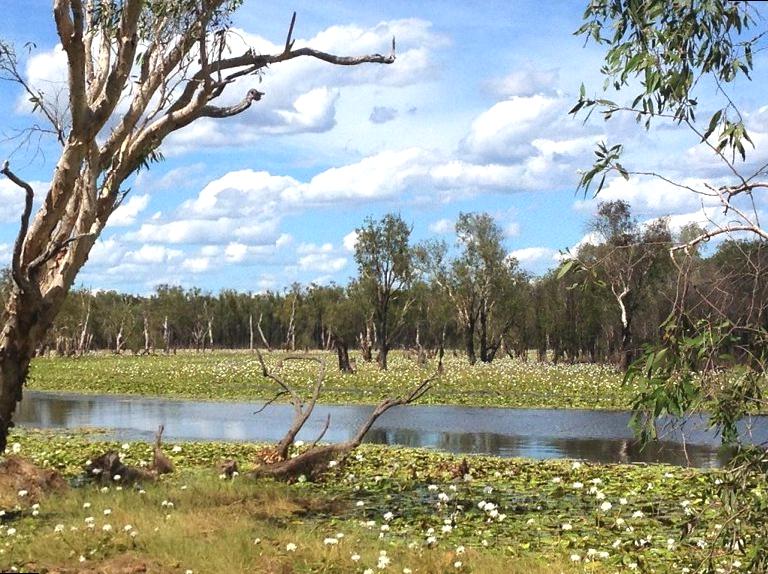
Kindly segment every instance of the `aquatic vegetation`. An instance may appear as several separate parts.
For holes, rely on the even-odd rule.
[[[222,566],[217,551],[233,557],[229,572],[248,571],[256,563],[276,571],[288,562],[296,572],[449,572],[512,572],[510,564],[520,564],[520,572],[694,572],[700,561],[711,553],[722,572],[740,572],[741,555],[720,549],[714,544],[720,527],[712,513],[720,503],[711,490],[722,473],[661,465],[600,465],[574,461],[535,461],[472,456],[463,458],[431,451],[366,445],[335,465],[320,484],[301,480],[290,486],[236,476],[231,480],[219,477],[215,467],[224,457],[236,460],[243,471],[251,467],[261,445],[229,443],[169,443],[168,453],[178,471],[156,483],[133,488],[80,486],[67,495],[44,498],[35,509],[27,498],[18,494],[15,508],[21,515],[0,527],[0,564],[24,566],[34,559],[39,564],[102,564],[124,554],[154,565],[178,564],[181,571],[210,572]],[[153,454],[149,444],[102,442],[97,435],[20,431],[12,437],[18,453],[43,466],[58,469],[70,478],[79,474],[85,457],[109,448],[119,450],[127,464],[148,464]],[[697,525],[688,536],[680,536],[694,516]]]
[[[262,376],[257,357],[247,352],[218,352],[206,354],[185,352],[174,355],[137,356],[93,355],[80,358],[38,358],[33,361],[29,383],[30,389],[98,393],[137,394],[225,400],[265,400],[274,397],[275,387]],[[635,386],[622,383],[622,375],[610,366],[591,364],[548,364],[501,358],[490,364],[469,365],[463,357],[448,356],[445,360],[445,373],[430,392],[420,402],[430,404],[452,404],[484,406],[627,409],[636,390]],[[403,353],[392,352],[388,372],[380,372],[374,363],[357,360],[358,371],[354,374],[342,374],[333,367],[334,356],[328,355],[329,366],[321,401],[340,404],[371,403],[408,391],[435,366],[420,367]],[[308,389],[314,379],[313,366],[287,362],[280,367],[293,381],[305,381]],[[270,369],[276,368],[284,354],[276,352],[264,355]]]

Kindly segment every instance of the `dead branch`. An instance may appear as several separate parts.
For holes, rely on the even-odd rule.
[[[174,466],[172,462],[163,452],[161,448],[161,440],[164,429],[164,425],[160,424],[155,437],[155,442],[153,450],[153,459],[152,468],[158,475],[172,473],[174,470]]]
[[[294,416],[291,426],[276,447],[281,459],[286,459],[290,448],[298,434],[306,423],[313,411],[320,393],[324,381],[326,364],[323,358],[310,355],[289,355],[282,360],[287,361],[296,360],[303,361],[313,361],[319,364],[319,368],[309,403],[304,404],[303,400],[293,387],[288,384],[281,378],[273,373],[268,369],[260,351],[257,347],[255,350],[262,369],[262,375],[276,383],[283,393],[289,395],[294,409]]]
[[[14,282],[19,290],[29,293],[31,289],[29,280],[26,274],[22,269],[21,258],[24,242],[26,238],[29,225],[29,221],[33,205],[34,195],[34,191],[31,185],[14,174],[10,169],[7,159],[3,164],[2,168],[0,172],[15,184],[25,190],[25,207],[21,217],[21,224],[14,245],[11,271]]]
[[[331,417],[330,412],[327,416],[325,424],[322,430],[318,436],[313,442],[310,448],[314,448],[325,435],[330,425]]]
[[[253,478],[262,478],[267,477],[279,480],[292,481],[302,475],[311,480],[321,477],[329,467],[331,461],[342,459],[361,444],[365,436],[377,419],[393,407],[410,404],[420,398],[429,391],[434,381],[438,378],[440,374],[436,374],[424,380],[409,393],[396,398],[385,399],[378,404],[351,440],[345,442],[317,447],[315,443],[306,451],[293,458],[283,460],[272,464],[260,466],[248,475]]]
[[[257,323],[257,329],[264,345],[268,352],[272,353],[272,350],[267,340],[261,327],[261,322],[263,314],[261,313],[260,313],[258,322]]]

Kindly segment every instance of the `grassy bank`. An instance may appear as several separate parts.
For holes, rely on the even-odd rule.
[[[470,477],[454,478],[460,459],[430,451],[367,446],[336,466],[323,483],[286,485],[237,477],[232,481],[219,479],[215,466],[222,458],[235,458],[243,470],[251,467],[260,446],[243,444],[186,443],[166,447],[178,471],[157,484],[120,488],[118,482],[106,490],[90,485],[36,499],[29,493],[13,492],[0,533],[0,566],[51,572],[192,572],[382,572],[442,573],[447,572],[503,573],[588,572],[682,572],[695,566],[710,550],[717,527],[709,513],[715,501],[704,499],[704,489],[718,474],[665,466],[606,466],[564,461],[540,462],[469,456]],[[127,463],[144,464],[152,457],[148,445],[88,442],[84,436],[28,432],[15,435],[11,449],[45,467],[56,468],[67,476],[75,476],[86,458],[109,448],[120,449]],[[714,553],[723,572],[739,572],[739,562],[736,556]],[[694,514],[700,518],[692,536],[680,540],[680,530]],[[13,517],[13,506],[23,511]]]
[[[256,400],[272,398],[276,388],[260,375],[260,367],[255,356],[246,352],[222,352],[203,354],[184,352],[176,355],[134,356],[95,355],[78,358],[38,358],[33,361],[29,385],[32,389],[76,392],[132,394],[223,400]],[[622,384],[621,375],[612,368],[598,365],[556,365],[517,361],[506,358],[472,367],[461,357],[448,356],[445,363],[445,374],[421,403],[485,406],[626,409],[635,388]],[[342,404],[369,403],[404,392],[433,371],[434,366],[420,367],[403,353],[391,354],[389,371],[381,373],[374,363],[359,361],[356,374],[346,375],[337,372],[333,355],[329,354],[325,388],[322,397],[322,402]],[[314,364],[289,362],[281,368],[289,380],[309,385],[315,378]],[[276,368],[284,353],[275,352],[264,356],[272,368]]]

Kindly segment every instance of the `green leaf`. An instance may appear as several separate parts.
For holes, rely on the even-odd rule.
[[[720,119],[722,116],[722,110],[718,110],[712,117],[710,120],[709,125],[707,129],[704,133],[702,137],[702,142],[706,141],[709,137],[714,131],[719,123]]]

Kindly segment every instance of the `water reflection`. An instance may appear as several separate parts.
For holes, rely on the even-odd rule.
[[[706,421],[702,416],[688,424],[683,432],[669,432],[659,443],[640,449],[627,426],[630,414],[622,412],[540,409],[491,409],[460,407],[410,406],[392,409],[379,420],[367,437],[368,442],[434,448],[455,453],[489,454],[503,457],[556,458],[574,458],[605,462],[658,462],[705,467],[721,465],[728,457],[718,449],[718,437],[705,429]],[[120,440],[150,439],[158,424],[165,423],[167,438],[174,440],[274,441],[280,439],[292,417],[290,405],[273,405],[258,415],[252,414],[260,405],[252,403],[219,403],[118,396],[105,396],[28,392],[20,407],[16,420],[21,425],[48,428],[100,427],[110,430],[110,434]],[[331,427],[324,438],[329,441],[348,440],[372,409],[367,406],[318,406],[299,438],[311,441],[323,428],[327,414],[331,414]],[[768,417],[754,417],[748,427],[756,442],[768,441]],[[683,437],[687,446],[687,459],[682,445]]]

